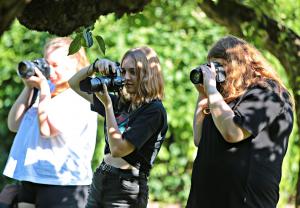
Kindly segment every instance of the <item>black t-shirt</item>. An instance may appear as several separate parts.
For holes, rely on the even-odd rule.
[[[118,96],[109,94],[112,100],[115,115],[118,126],[122,134],[122,138],[127,140],[136,147],[132,153],[123,157],[123,159],[144,173],[149,174],[151,168],[164,140],[168,128],[167,121],[167,115],[164,106],[160,100],[154,100],[141,106],[132,112],[128,112],[129,108],[129,105],[119,101]],[[90,106],[92,110],[97,112],[101,115],[105,117],[105,108],[95,95],[93,96],[94,104]],[[106,129],[106,123],[104,124],[105,142],[105,148],[104,153],[106,154],[110,153],[110,151]]]
[[[288,94],[285,90],[279,94],[278,88],[273,82],[267,87],[254,86],[247,90],[245,94],[229,104],[233,108],[235,115],[234,122],[251,133],[250,137],[238,143],[227,143],[219,132],[214,123],[211,115],[206,116],[203,122],[202,133],[196,158],[193,165],[192,182],[190,193],[187,205],[188,208],[250,208],[275,208],[279,198],[279,185],[281,177],[281,172],[282,162],[287,149],[288,141],[289,136],[292,130],[293,122],[293,116],[292,107],[288,98]]]

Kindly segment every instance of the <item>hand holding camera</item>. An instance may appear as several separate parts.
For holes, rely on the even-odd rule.
[[[216,62],[213,62],[209,63],[203,64],[198,67],[194,69],[190,72],[190,79],[193,84],[197,85],[199,84],[204,85],[205,88],[212,85],[215,86],[215,84],[216,84],[217,90],[220,86],[220,84],[224,82],[226,77],[225,71],[223,67],[220,63]],[[211,79],[208,77],[206,77],[206,80],[204,80],[210,82],[208,83],[203,83],[203,74],[205,74],[205,76],[214,76],[213,79],[215,78],[216,82],[217,83],[211,83]],[[198,88],[196,89],[200,92],[198,89]],[[207,89],[204,90],[207,91]]]
[[[202,71],[207,69],[210,70],[209,68],[211,68],[211,64],[209,63],[205,63],[207,64],[203,64],[198,67],[194,69],[190,72],[190,79],[193,84],[203,84],[203,75]],[[214,65],[216,73],[216,81],[217,83],[221,83],[225,81],[225,77],[226,77],[224,68],[223,67],[220,63],[216,62],[212,62],[213,66]]]
[[[26,85],[32,88],[40,89],[44,82],[48,84],[49,83],[45,80],[49,79],[50,75],[50,67],[49,65],[44,58],[39,58],[32,61],[21,61],[18,65],[17,73],[24,81],[25,85]]]
[[[25,84],[31,87],[31,88],[35,88],[39,90],[44,86],[48,89],[49,87],[48,81],[47,80],[40,70],[37,67],[35,70],[35,75],[28,78],[24,80]]]
[[[121,71],[122,71],[118,63],[105,59],[100,59],[102,60],[95,61],[93,65],[94,69],[93,70],[97,72],[104,74],[104,76],[97,76],[93,78],[92,77],[88,77],[80,82],[79,86],[81,91],[89,93],[102,92],[103,90],[103,85],[105,85],[106,86],[108,91],[111,92],[120,92],[123,87],[125,83],[125,79],[121,76]]]
[[[117,63],[109,60],[107,59],[99,59],[101,60],[96,60],[94,64],[93,65],[95,72],[99,72],[105,75],[107,75],[111,73],[114,73],[116,72],[116,68],[118,67]],[[111,72],[110,71],[111,69]]]
[[[44,58],[39,58],[32,61],[21,61],[18,65],[18,70],[17,70],[19,77],[23,78],[27,78],[26,79],[32,76],[36,76],[36,73],[35,68],[37,67],[46,78],[47,79],[49,79],[50,75],[50,67],[49,65]]]

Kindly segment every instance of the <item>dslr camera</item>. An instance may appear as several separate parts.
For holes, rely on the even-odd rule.
[[[81,91],[86,92],[90,94],[96,92],[103,91],[103,84],[107,85],[107,90],[110,92],[120,92],[123,87],[125,83],[125,79],[121,76],[121,73],[122,69],[121,68],[118,64],[117,66],[114,73],[111,68],[110,66],[109,70],[109,74],[105,76],[96,77],[92,78],[93,77],[88,77],[80,82],[79,84],[80,88]]]
[[[211,67],[210,63],[206,63],[206,64],[201,65],[198,67],[194,69],[190,72],[190,79],[193,84],[203,84],[203,77],[202,68],[207,67]],[[220,63],[216,62],[211,62],[214,64],[216,72],[216,81],[217,83],[221,83],[225,81],[225,77],[226,77],[224,68],[223,67]]]
[[[39,58],[32,61],[21,61],[18,65],[18,75],[22,78],[26,78],[26,79],[37,74],[35,72],[35,67],[37,67],[48,80],[50,76],[50,67],[44,58]]]

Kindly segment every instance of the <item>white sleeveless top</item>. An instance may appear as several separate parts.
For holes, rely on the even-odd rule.
[[[37,102],[26,112],[22,120],[18,131],[15,137],[6,166],[5,167],[3,174],[11,178],[21,181],[27,181],[35,183],[55,185],[90,185],[92,176],[91,162],[95,146],[96,139],[97,119],[97,114],[91,111],[89,103],[78,95],[72,90],[68,89],[51,99],[49,107],[48,119],[58,127],[59,135],[50,138],[40,137],[37,113]]]

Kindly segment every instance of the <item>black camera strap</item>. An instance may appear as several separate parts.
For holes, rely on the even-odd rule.
[[[29,105],[27,109],[31,108],[33,104],[34,104],[36,100],[38,95],[38,91],[40,91],[36,88],[33,88],[33,94]]]

